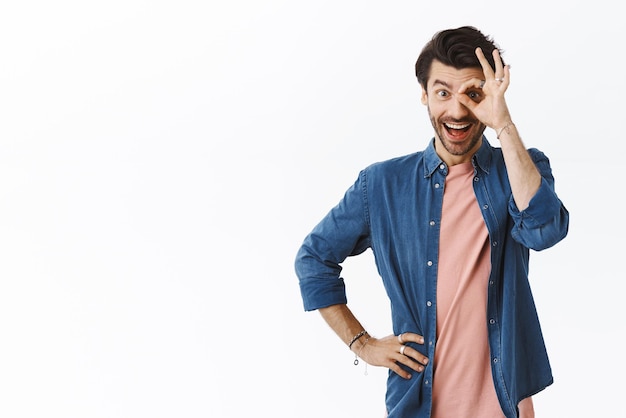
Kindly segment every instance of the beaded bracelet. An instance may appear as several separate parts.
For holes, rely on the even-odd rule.
[[[363,330],[352,338],[352,339],[348,345],[349,349],[351,349],[352,345],[361,337],[367,333],[367,331],[365,330]]]

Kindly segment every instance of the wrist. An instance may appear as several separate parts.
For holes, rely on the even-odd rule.
[[[503,134],[507,134],[507,135],[511,133],[510,130],[514,127],[515,127],[514,123],[510,120],[500,128],[495,129],[497,139],[500,139]]]
[[[360,357],[360,354],[363,349],[367,344],[373,337],[368,333],[366,333],[366,334],[356,341],[355,342],[351,348],[351,352],[352,351]]]
[[[357,342],[365,336],[365,337],[369,337],[369,335],[366,330],[362,330],[362,331],[356,334],[351,340],[348,344],[348,348],[353,351],[363,343],[361,343],[357,344]]]
[[[355,366],[359,364],[359,357],[361,357],[361,353],[367,344],[373,337],[366,333],[365,335],[365,339],[361,342],[359,343],[360,347],[356,348],[355,354],[355,358],[353,363]],[[365,361],[365,375],[367,375],[367,365],[367,361]]]

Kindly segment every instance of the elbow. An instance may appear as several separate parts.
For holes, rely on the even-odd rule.
[[[561,207],[561,211],[550,223],[535,229],[532,229],[525,239],[517,239],[529,248],[536,251],[541,251],[552,247],[564,239],[567,235],[569,231],[569,212],[563,207]],[[521,237],[522,233],[517,236]]]

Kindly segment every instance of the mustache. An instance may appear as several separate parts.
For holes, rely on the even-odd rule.
[[[439,122],[442,123],[463,124],[467,123],[476,124],[480,124],[479,120],[475,118],[464,118],[460,119],[445,117],[441,118],[439,118]]]

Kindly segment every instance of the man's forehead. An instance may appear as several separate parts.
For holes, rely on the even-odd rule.
[[[431,66],[429,76],[429,85],[440,84],[447,86],[460,82],[463,82],[470,79],[475,78],[483,79],[484,77],[483,72],[481,68],[471,67],[459,69],[444,64],[434,59]]]

